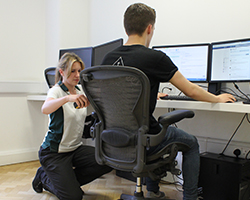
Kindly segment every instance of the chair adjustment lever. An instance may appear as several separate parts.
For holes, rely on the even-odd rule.
[[[91,126],[90,130],[90,134],[93,140],[96,136],[96,133],[98,133],[100,128],[101,122],[100,121],[95,123],[93,124],[95,125]]]
[[[92,138],[93,140],[96,136],[95,131],[95,129],[92,125],[92,127],[90,127],[90,135]]]

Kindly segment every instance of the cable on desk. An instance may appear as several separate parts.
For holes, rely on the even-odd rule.
[[[162,93],[164,93],[164,90],[167,89],[171,91],[172,91],[172,88],[168,87],[163,87],[162,89]]]
[[[238,95],[233,89],[226,87],[224,87],[219,90],[215,92],[227,93],[233,95],[237,100],[242,101],[248,101],[248,97],[247,99],[245,95],[243,96]],[[230,91],[232,92],[229,92]]]
[[[247,102],[245,102],[246,103],[250,104],[250,98],[243,92],[240,90],[240,88],[238,87],[238,85],[236,85],[236,83],[233,82],[234,86],[242,94],[247,98]],[[244,103],[244,102],[243,102]]]
[[[247,158],[250,152],[250,150],[249,150],[246,155],[245,157],[246,161],[248,158]]]
[[[224,87],[215,92],[219,92],[226,93],[233,95],[237,100],[239,100],[243,101],[248,100],[244,95],[244,97],[239,95],[232,89],[228,87]],[[229,92],[230,91],[232,92]]]
[[[247,114],[246,118],[247,118],[248,123],[250,123],[249,117],[247,112],[246,114]]]

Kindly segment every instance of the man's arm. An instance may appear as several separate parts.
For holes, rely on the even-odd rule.
[[[225,93],[220,95],[215,95],[206,91],[197,85],[189,81],[188,81],[178,70],[170,80],[170,84],[171,83],[186,95],[196,100],[210,102],[214,103],[232,102],[236,101],[236,99],[230,94]]]

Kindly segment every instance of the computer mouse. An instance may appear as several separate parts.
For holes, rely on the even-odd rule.
[[[237,102],[237,98],[236,101],[232,102],[230,101],[225,102],[227,103],[232,103]]]

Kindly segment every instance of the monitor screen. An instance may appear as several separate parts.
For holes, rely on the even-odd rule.
[[[195,82],[207,82],[207,75],[209,63],[210,49],[210,44],[188,44],[184,45],[162,46],[154,46],[153,49],[158,50],[160,50],[170,57],[170,58],[173,62],[178,68],[181,73],[190,81]]]
[[[107,43],[96,46],[93,49],[93,58],[92,62],[93,61],[92,65],[94,66],[95,65],[100,65],[102,63],[103,59],[104,58],[106,54],[115,49],[118,48],[118,47],[123,45],[123,39],[119,39],[109,42],[107,42]]]
[[[212,51],[211,58],[210,81],[211,82],[227,82],[250,81],[250,39],[242,39],[240,40],[227,41],[212,43],[211,46]]]
[[[91,67],[92,65],[92,56],[93,48],[91,47],[86,47],[82,48],[78,48],[64,49],[60,49],[59,54],[59,60],[63,54],[67,52],[72,52],[76,54],[81,58],[85,65],[85,69]]]

